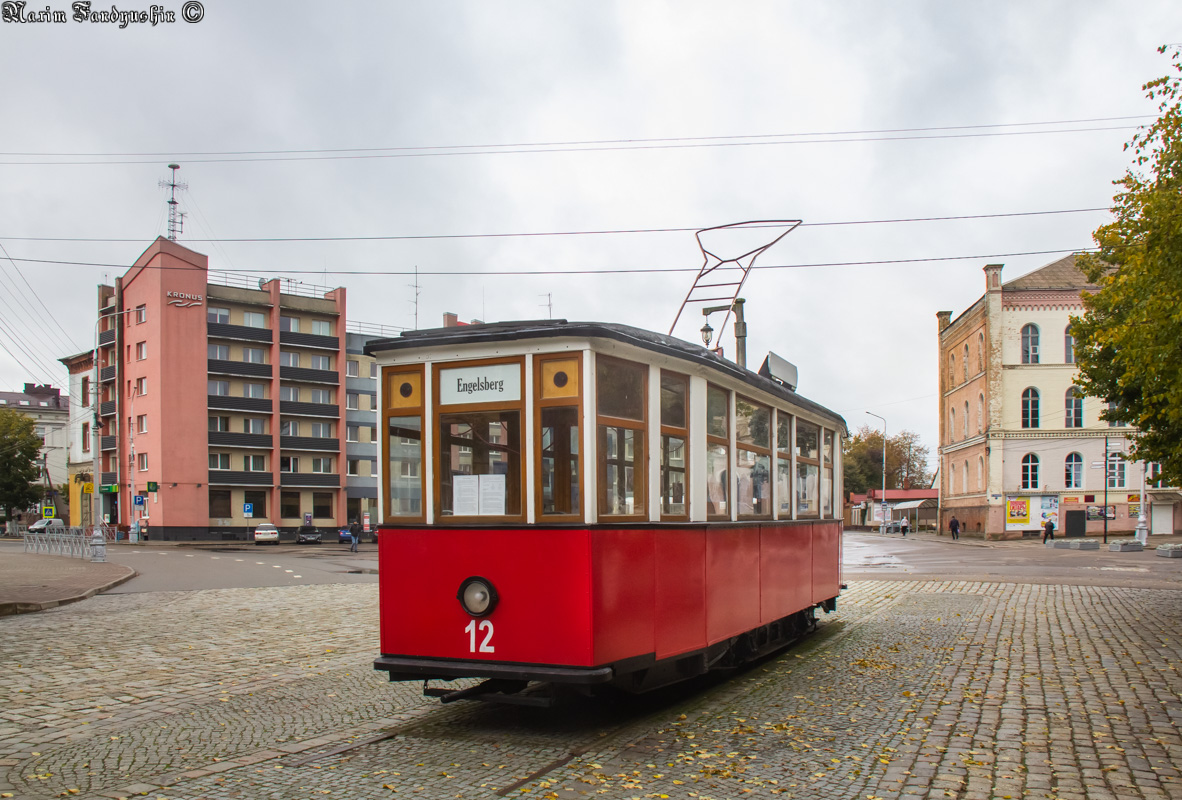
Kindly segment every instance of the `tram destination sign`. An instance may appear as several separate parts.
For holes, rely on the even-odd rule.
[[[521,369],[518,363],[509,363],[446,369],[440,370],[440,397],[439,401],[441,405],[453,405],[510,401],[518,401],[521,397]]]

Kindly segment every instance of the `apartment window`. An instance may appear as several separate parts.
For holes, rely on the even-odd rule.
[[[136,379],[135,384],[135,395],[146,395],[146,377],[141,377]]]
[[[1108,423],[1109,427],[1126,427],[1127,423],[1123,421],[1109,418]],[[1116,402],[1111,401],[1106,405],[1110,416],[1119,409]]]
[[[315,354],[311,356],[311,366],[313,369],[324,370],[331,370],[331,356]]]
[[[281,386],[280,391],[280,400],[284,402],[298,402],[300,397],[300,391],[298,387],[290,386]]]
[[[978,397],[977,418],[977,432],[980,433],[983,431],[984,407],[984,397],[982,392]]]
[[[147,415],[138,415],[137,420],[136,431],[139,433],[147,433]]]
[[[1065,460],[1065,489],[1083,489],[1083,459],[1080,453],[1070,453]]]
[[[358,377],[359,373],[359,363],[354,360],[347,360],[346,365],[346,377]]]
[[[244,470],[250,472],[266,472],[266,457],[263,455],[248,455],[243,457]]]
[[[209,453],[208,459],[210,470],[228,470],[231,468],[230,461],[230,453]]]
[[[266,433],[266,424],[264,419],[260,418],[244,418],[243,423],[243,432],[249,434],[256,434],[260,435]]]
[[[1039,331],[1038,327],[1032,324],[1027,324],[1021,330],[1021,362],[1024,364],[1036,364],[1040,363],[1039,356]]]
[[[969,434],[969,405],[968,401],[965,401],[963,411],[963,419],[962,423],[963,429],[963,438],[968,438]]]
[[[136,360],[145,360],[147,357],[147,345],[146,341],[136,343]]]
[[[209,431],[214,432],[228,432],[230,429],[230,418],[227,416],[209,416]]]
[[[265,351],[263,348],[249,347],[243,347],[243,361],[249,363],[265,363]]]
[[[969,379],[969,347],[966,342],[963,349],[962,365],[963,375],[963,379],[966,383]]]
[[[211,489],[209,492],[209,518],[228,518],[232,517],[232,499],[230,490],[215,490]]]
[[[685,518],[687,514],[687,495],[688,401],[688,379],[683,375],[662,371],[660,388],[661,394],[661,438],[660,471],[661,513],[663,517]]]
[[[353,424],[347,424],[346,429],[346,442],[359,442],[359,425]]]
[[[379,367],[376,361],[370,363],[370,378],[377,378],[379,374]]]
[[[91,403],[90,392],[90,378],[84,375],[81,379],[80,396],[81,394],[80,401],[81,405],[89,407]]]
[[[332,438],[332,423],[328,422],[311,422],[311,436],[315,438]]]
[[[947,378],[948,384],[948,388],[953,388],[956,384],[956,359],[954,354],[950,354],[949,359],[948,374]]]
[[[85,453],[90,452],[91,446],[91,430],[90,423],[82,423],[81,446],[81,450]]]
[[[404,460],[400,462],[400,477],[409,478],[419,477],[419,462]]]
[[[212,396],[229,396],[230,392],[230,386],[229,381],[223,380],[208,380],[208,394]]]
[[[291,519],[297,519],[301,517],[301,513],[300,492],[295,492],[285,491],[281,493],[281,505],[280,514],[282,518]]]
[[[218,324],[229,324],[230,318],[230,313],[228,308],[210,307],[207,310],[207,322]]]
[[[956,410],[953,408],[949,410],[949,442],[955,441],[956,421]]]
[[[1030,429],[1039,428],[1039,392],[1033,388],[1028,388],[1022,393],[1021,427]]]
[[[1123,489],[1126,485],[1126,462],[1122,459],[1109,457],[1107,467],[1107,487],[1110,489]]]
[[[707,442],[706,465],[707,510],[709,519],[729,519],[730,512],[729,495],[729,393],[719,387],[707,385]]]
[[[350,410],[355,410],[359,409],[359,395],[356,393],[347,393],[347,399],[346,408]]]
[[[332,470],[333,459],[330,457],[315,457],[311,459],[312,463],[312,473],[332,473],[333,469]]]
[[[1065,330],[1064,335],[1064,345],[1065,363],[1071,364],[1075,363],[1074,348],[1074,338],[1071,333],[1069,325]]]
[[[983,456],[978,456],[978,470],[977,491],[984,491],[984,481],[985,469]]]
[[[984,371],[984,356],[985,342],[983,333],[979,333],[977,340],[978,347],[977,350],[978,359],[977,360],[979,373]]]
[[[138,324],[146,322],[147,317],[146,306],[144,303],[135,307],[135,313],[136,323]]]
[[[328,336],[332,336],[332,323],[324,320],[313,320],[311,323],[311,331],[313,335]]]
[[[267,511],[268,491],[255,489],[257,490],[245,490],[243,494],[243,503],[252,505],[252,515],[254,519],[268,519]]]
[[[299,457],[284,456],[280,456],[280,473],[294,473],[299,472]]]
[[[740,397],[736,397],[735,423],[737,451],[736,456],[737,511],[740,517],[771,517],[771,409]]]
[[[299,332],[299,322],[298,318],[287,316],[280,316],[280,332]]]
[[[334,494],[330,492],[313,492],[313,516],[316,518],[331,518],[334,516],[333,505]]]
[[[243,383],[243,397],[259,399],[265,399],[265,385],[261,383]]]
[[[311,402],[322,404],[330,404],[333,402],[332,397],[332,391],[328,389],[314,389],[311,390]]]
[[[280,424],[280,436],[299,436],[299,422],[292,420],[283,420]]]
[[[1037,489],[1039,484],[1039,460],[1037,456],[1033,454],[1027,454],[1022,458],[1021,465],[1021,471],[1022,489]]]
[[[280,365],[287,367],[300,367],[300,355],[298,352],[288,351],[281,351],[280,356]]]
[[[819,518],[819,443],[820,427],[797,418],[796,429],[796,453],[797,465],[796,486],[797,518]]]
[[[359,473],[359,460],[355,459],[349,459],[347,462],[347,476],[357,476]]]
[[[266,315],[261,312],[255,312],[249,311],[243,313],[243,323],[245,327],[260,328],[266,328]]]
[[[148,468],[148,453],[138,453],[137,456],[137,464],[139,471],[146,471]]]
[[[1083,397],[1079,390],[1073,386],[1068,389],[1065,395],[1065,427],[1070,428],[1083,428]]]
[[[599,491],[598,504],[600,516],[640,516],[646,513],[645,437],[647,382],[648,367],[641,364],[601,356],[596,359]]]
[[[211,344],[208,345],[208,358],[211,360],[229,360],[230,354],[229,348],[227,345]]]
[[[950,476],[948,485],[950,494],[956,494],[956,485],[957,469],[955,463],[950,463]]]

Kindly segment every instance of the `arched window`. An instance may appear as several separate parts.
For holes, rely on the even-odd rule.
[[[968,462],[966,459],[963,464],[962,481],[962,493],[967,494],[969,490],[969,467]]]
[[[948,388],[953,388],[956,384],[956,360],[954,354],[950,354],[949,357],[948,382]]]
[[[1027,454],[1022,459],[1022,489],[1037,489],[1039,482],[1039,460],[1037,456],[1033,454]]]
[[[984,404],[984,398],[983,393],[980,393],[978,398],[977,419],[977,429],[978,433],[983,432]]]
[[[978,358],[977,360],[978,372],[984,372],[984,356],[985,342],[983,332],[978,334],[978,341],[977,339],[978,348],[977,352]]]
[[[1083,396],[1077,387],[1072,386],[1067,391],[1065,395],[1065,428],[1083,428]]]
[[[1024,364],[1036,364],[1040,363],[1039,356],[1039,331],[1038,327],[1032,324],[1027,324],[1021,330],[1021,362]]]
[[[1072,452],[1065,458],[1065,489],[1083,489],[1083,460],[1081,454]]]
[[[985,468],[983,456],[978,456],[978,474],[977,487],[978,491],[984,491],[984,474]]]
[[[955,441],[956,419],[956,412],[955,408],[950,409],[949,428],[949,442]]]
[[[963,372],[963,379],[966,383],[969,379],[969,345],[966,343],[963,350],[962,366]]]
[[[966,400],[964,404],[962,427],[963,425],[963,434],[962,438],[968,438],[969,434],[969,404]]]
[[[1064,336],[1064,343],[1065,363],[1075,363],[1074,348],[1074,338],[1071,333],[1070,325],[1065,329]]]
[[[1022,395],[1022,411],[1021,428],[1039,428],[1039,392],[1033,388],[1027,388]]]
[[[951,471],[948,484],[949,490],[949,494],[955,494],[956,480],[956,466],[954,463],[950,463],[950,469]]]

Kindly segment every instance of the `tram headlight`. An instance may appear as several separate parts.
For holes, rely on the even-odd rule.
[[[495,588],[489,580],[478,576],[474,576],[465,579],[460,586],[457,597],[466,613],[474,617],[485,617],[493,611],[499,599]]]

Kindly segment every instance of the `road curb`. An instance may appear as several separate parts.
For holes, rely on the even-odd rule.
[[[56,600],[40,602],[22,602],[18,601],[6,602],[0,602],[0,617],[42,611],[84,600],[111,589],[128,581],[140,574],[128,566],[128,574],[79,594]]]

